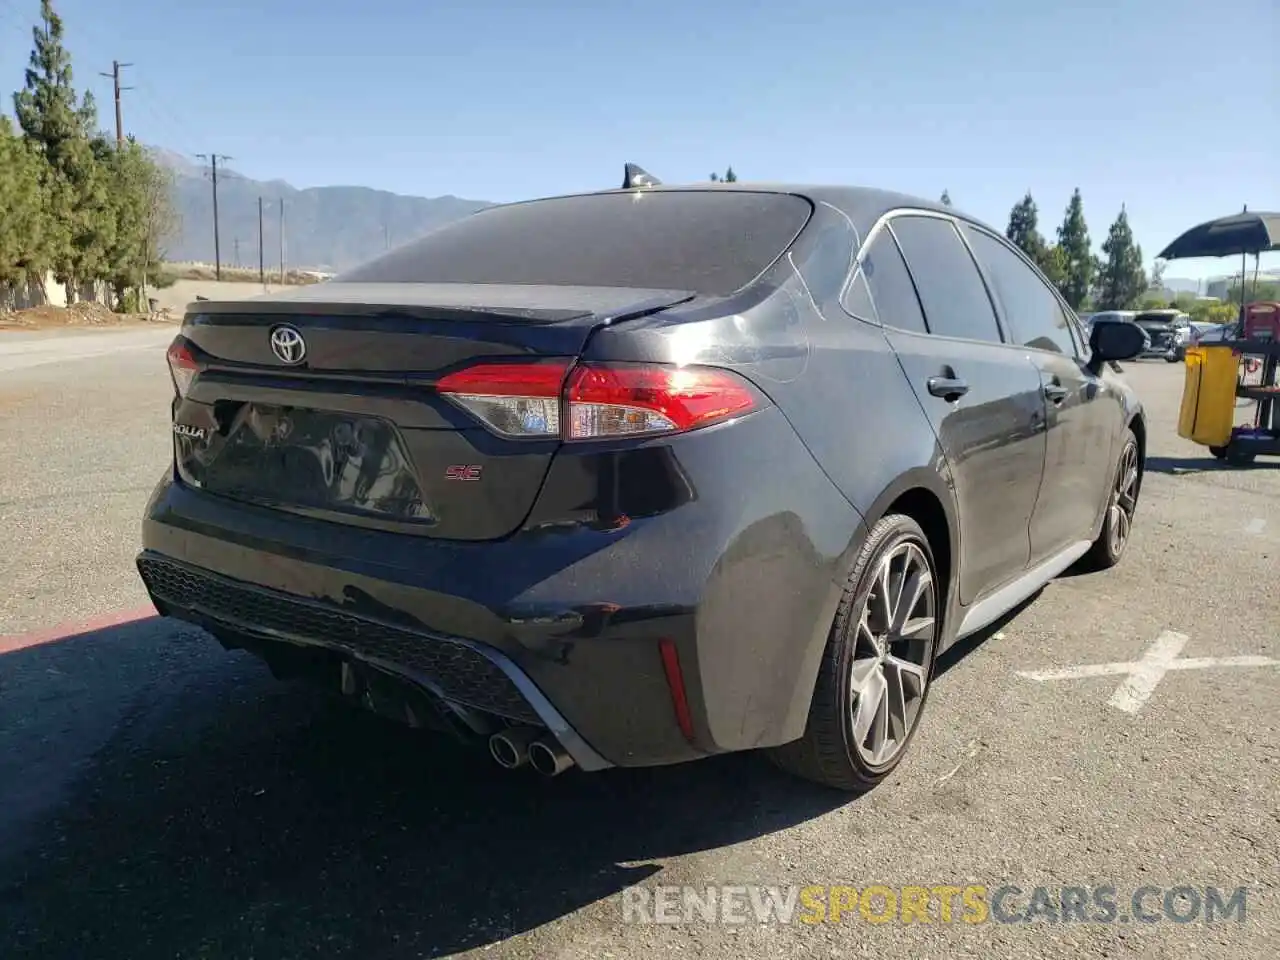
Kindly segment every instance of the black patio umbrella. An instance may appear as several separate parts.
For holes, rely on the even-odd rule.
[[[1241,255],[1242,261],[1239,322],[1243,325],[1247,279],[1247,255],[1252,254],[1257,258],[1264,252],[1280,250],[1280,212],[1249,212],[1246,207],[1241,213],[1215,219],[1201,224],[1186,231],[1165,248],[1156,258],[1162,260],[1219,257]]]
[[[1247,211],[1209,221],[1186,231],[1163,250],[1157,257],[1164,260],[1256,254],[1280,249],[1280,213]]]

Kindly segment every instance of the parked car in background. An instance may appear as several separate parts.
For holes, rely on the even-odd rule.
[[[1178,309],[1158,309],[1138,312],[1133,315],[1133,321],[1148,335],[1149,343],[1143,357],[1160,357],[1171,363],[1183,361],[1189,331],[1190,317]]]
[[[1234,324],[1227,324],[1198,321],[1191,321],[1188,346],[1194,346],[1199,344],[1222,340],[1227,338],[1227,329],[1234,326]]]
[[[999,230],[926,200],[871,189],[706,185],[618,190],[495,206],[439,229],[335,279],[250,300],[193,303],[170,349],[172,458],[145,511],[138,569],[159,612],[203,626],[227,647],[257,653],[280,676],[311,676],[387,717],[485,743],[498,764],[554,776],[571,767],[651,766],[764,747],[784,769],[829,786],[860,792],[889,777],[906,751],[923,712],[938,653],[995,622],[1077,561],[1090,570],[1113,567],[1125,553],[1143,478],[1147,424],[1137,395],[1107,364],[1139,353],[1138,329],[1096,327],[1087,341],[1055,287]]]

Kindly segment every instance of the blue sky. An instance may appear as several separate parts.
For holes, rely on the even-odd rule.
[[[356,184],[427,196],[445,194],[499,201],[617,185],[624,160],[637,161],[668,182],[700,180],[731,163],[744,180],[861,183],[937,198],[945,187],[958,207],[1003,227],[1010,207],[1029,188],[1040,206],[1042,232],[1056,228],[1073,187],[1080,186],[1095,245],[1124,203],[1147,258],[1193,223],[1241,209],[1280,209],[1280,69],[1272,49],[1280,31],[1280,8],[1271,0],[1122,0],[1051,3],[1032,0],[919,0],[894,3],[622,0],[217,0],[59,0],[79,86],[94,90],[105,127],[111,120],[109,70],[112,59],[126,61],[125,128],[144,141],[185,153],[216,151],[236,158],[231,166],[256,179],[284,179],[297,186]],[[0,0],[0,91],[20,86],[39,0]],[[1194,277],[1229,272],[1226,261],[1171,263],[1167,276]],[[1235,54],[1236,45],[1253,42],[1257,53]]]

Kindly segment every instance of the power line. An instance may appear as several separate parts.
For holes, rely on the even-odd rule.
[[[221,280],[220,240],[218,208],[218,164],[219,160],[226,161],[234,158],[228,156],[212,153],[208,154],[197,154],[198,158],[209,161],[211,169],[215,251],[215,276],[217,280]]]
[[[113,81],[116,132],[117,148],[122,147],[124,139],[122,115],[121,94],[123,90],[131,90],[133,87],[122,87],[120,83],[120,70],[134,65],[130,63],[121,63],[117,61],[113,61],[111,73],[100,73],[100,75]]]

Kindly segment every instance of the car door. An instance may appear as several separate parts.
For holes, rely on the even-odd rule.
[[[1115,431],[1115,404],[1104,380],[1090,373],[1085,364],[1085,346],[1077,341],[1067,307],[1035,268],[1005,239],[966,223],[962,228],[995,297],[1003,323],[1014,343],[1024,348],[1038,371],[1046,402],[1046,448],[1044,473],[1030,525],[1031,563],[1038,563],[1076,542],[1092,539],[1094,526],[1108,488]]]
[[[1045,412],[1039,373],[1024,353],[1003,347],[1002,334],[991,300],[973,258],[950,217],[913,213],[895,216],[866,249],[873,273],[906,268],[917,299],[898,305],[898,317],[877,304],[877,311],[902,367],[932,425],[948,464],[958,506],[960,533],[959,598],[965,605],[1016,577],[1027,568],[1030,555],[1029,525],[1041,479],[1045,453],[1044,424]]]

